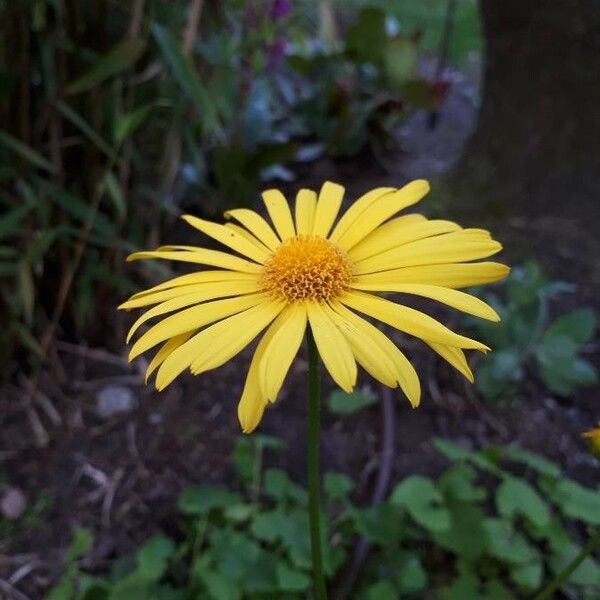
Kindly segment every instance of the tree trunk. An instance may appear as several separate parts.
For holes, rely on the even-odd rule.
[[[576,211],[582,218],[582,224],[599,227],[600,182],[600,2],[596,0],[481,0],[486,49],[483,98],[478,129],[468,144],[465,154],[451,178],[452,186],[457,188],[474,212],[485,211],[503,215],[543,215],[572,216]]]

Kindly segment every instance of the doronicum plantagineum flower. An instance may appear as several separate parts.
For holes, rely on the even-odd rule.
[[[154,318],[163,317],[132,344],[130,360],[162,343],[148,367],[146,379],[156,370],[156,388],[162,390],[187,368],[196,375],[218,367],[229,361],[265,330],[253,354],[237,413],[244,433],[257,427],[266,406],[275,401],[309,325],[322,361],[335,382],[346,392],[351,392],[357,380],[357,363],[376,379],[393,388],[400,386],[414,408],[420,403],[420,383],[412,364],[388,337],[358,313],[380,321],[400,331],[419,338],[472,382],[474,378],[465,358],[463,349],[489,350],[483,343],[455,333],[425,313],[381,297],[380,293],[398,293],[429,298],[478,317],[498,322],[499,316],[487,303],[457,289],[493,282],[507,276],[508,266],[494,262],[472,262],[495,255],[502,247],[483,229],[464,229],[452,221],[427,219],[419,214],[394,215],[421,200],[430,188],[426,181],[418,179],[401,188],[377,188],[363,195],[336,221],[344,193],[342,186],[326,181],[319,193],[303,188],[297,195],[293,215],[281,191],[269,190],[262,194],[272,225],[249,208],[226,211],[227,224],[221,225],[187,215],[182,218],[196,229],[227,247],[229,252],[190,246],[164,246],[154,251],[136,252],[127,259],[164,259],[204,265],[211,268],[181,276],[134,295],[119,308],[130,309],[153,306],[135,322],[127,337],[128,343],[141,325]]]

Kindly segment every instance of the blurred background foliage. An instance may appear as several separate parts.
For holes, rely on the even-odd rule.
[[[16,356],[21,364],[44,360],[57,327],[71,337],[99,335],[97,324],[105,322],[113,308],[107,299],[128,294],[135,287],[123,273],[123,257],[132,250],[156,244],[165,225],[183,209],[209,214],[253,201],[257,189],[270,180],[293,180],[295,167],[323,156],[348,157],[369,151],[384,165],[387,153],[399,149],[392,130],[415,108],[435,109],[444,96],[444,81],[420,78],[416,69],[418,47],[434,48],[439,44],[447,8],[444,1],[428,1],[417,7],[408,3],[355,2],[343,12],[350,21],[341,35],[332,24],[334,5],[323,1],[318,12],[311,2],[223,2],[144,0],[121,3],[110,0],[2,0],[0,92],[0,294],[3,301],[0,363],[5,370],[8,360]],[[453,36],[449,57],[457,61],[479,44],[476,2],[460,1],[455,26],[468,28],[469,36]]]

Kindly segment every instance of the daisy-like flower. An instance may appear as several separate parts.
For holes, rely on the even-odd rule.
[[[599,421],[596,428],[594,428],[581,434],[583,438],[587,440],[590,450],[594,456],[600,459],[600,421]]]
[[[156,371],[156,388],[162,390],[187,368],[195,375],[219,367],[235,356],[264,331],[253,354],[237,413],[244,433],[256,429],[266,406],[275,401],[309,325],[321,358],[334,381],[346,392],[351,392],[357,380],[357,363],[376,379],[393,388],[400,387],[414,408],[420,403],[420,383],[412,364],[386,335],[361,315],[365,315],[421,340],[470,380],[474,380],[462,350],[488,351],[484,344],[456,333],[425,313],[382,297],[380,293],[398,293],[429,298],[469,314],[494,321],[500,318],[488,304],[457,289],[492,282],[504,278],[510,269],[496,262],[472,262],[495,255],[502,247],[483,229],[464,229],[452,221],[427,219],[419,214],[394,215],[420,201],[430,188],[425,180],[416,180],[401,188],[376,188],[361,197],[337,220],[345,188],[327,181],[318,193],[304,188],[297,195],[293,214],[281,191],[267,190],[262,195],[272,225],[252,209],[234,209],[224,214],[230,222],[221,225],[187,215],[182,218],[196,229],[227,247],[229,252],[190,246],[164,246],[154,251],[136,252],[127,259],[165,259],[203,265],[211,268],[177,277],[133,296],[119,308],[132,309],[152,306],[132,326],[127,341],[150,319],[161,318],[132,344],[130,360],[162,344],[147,367],[147,378]]]

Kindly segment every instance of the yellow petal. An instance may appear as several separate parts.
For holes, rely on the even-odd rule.
[[[296,229],[298,235],[310,235],[312,231],[313,226],[317,200],[317,194],[313,190],[305,189],[300,189],[296,197],[295,211]]]
[[[272,222],[279,237],[283,241],[295,236],[295,230],[291,213],[287,201],[279,190],[273,189],[262,192],[262,197]]]
[[[335,324],[331,317],[332,310],[327,306],[311,301],[307,306],[310,325],[318,351],[324,364],[334,381],[346,392],[351,392],[356,382],[357,370],[355,359],[350,347],[346,339]]]
[[[185,215],[181,218],[196,229],[200,231],[237,252],[261,264],[268,258],[269,253],[260,249],[235,231],[224,226],[189,215]]]
[[[452,366],[457,369],[460,373],[464,375],[467,380],[472,383],[474,382],[474,377],[472,372],[468,365],[463,351],[459,348],[444,345],[425,340],[425,343],[443,358]]]
[[[450,221],[438,220],[426,220],[415,222],[411,219],[407,220],[411,215],[404,215],[380,226],[349,251],[349,256],[353,261],[357,261],[380,254],[386,251],[417,240],[462,229],[459,225]]]
[[[502,247],[499,243],[480,234],[469,230],[462,230],[416,241],[357,262],[354,264],[353,273],[357,275],[412,266],[451,263],[476,260],[488,257],[500,251]]]
[[[247,209],[234,209],[224,213],[225,218],[232,218],[236,220],[249,230],[252,234],[271,250],[274,251],[281,243],[271,227],[264,218],[254,211]]]
[[[119,306],[119,308],[129,310],[155,304],[186,295],[197,293],[199,297],[199,302],[214,297],[224,297],[229,295],[234,296],[260,290],[261,285],[257,277],[251,279],[234,281],[225,281],[194,284],[168,288],[138,296],[130,299]]]
[[[419,379],[412,365],[404,355],[388,337],[373,325],[346,308],[341,303],[334,301],[331,305],[342,321],[337,323],[342,332],[347,338],[356,359],[372,376],[390,387],[396,388],[399,384],[414,408],[420,404],[421,389]]]
[[[126,341],[129,343],[130,339],[142,324],[152,318],[209,300],[213,300],[229,296],[234,297],[246,294],[258,292],[260,288],[257,282],[227,282],[227,284],[204,284],[200,286],[187,286],[183,288],[177,288],[174,290],[166,290],[163,293],[176,291],[180,293],[145,312],[139,317],[129,330]],[[181,291],[185,289],[185,293]]]
[[[127,262],[143,259],[160,259],[169,260],[214,266],[226,269],[248,273],[257,273],[261,272],[261,266],[257,264],[235,256],[223,252],[201,248],[194,248],[194,250],[170,251],[145,251],[133,253],[127,257]]]
[[[329,237],[330,241],[337,243],[341,236],[345,234],[348,229],[378,200],[396,191],[395,188],[385,187],[377,188],[368,192],[355,201],[342,216]]]
[[[150,376],[171,353],[189,339],[193,333],[190,331],[167,340],[153,358],[146,370],[145,377],[145,383],[147,384]]]
[[[347,251],[356,245],[385,221],[401,210],[418,202],[429,192],[429,183],[424,180],[415,180],[393,193],[382,197],[375,201],[371,207],[360,216],[336,242],[342,248]]]
[[[457,347],[476,349],[484,351],[489,350],[487,346],[469,338],[456,334],[433,318],[417,310],[391,302],[373,295],[360,292],[347,292],[339,300],[344,304],[415,337]]]
[[[269,297],[265,294],[251,294],[249,295],[204,303],[181,311],[164,319],[152,327],[138,339],[131,349],[129,356],[129,361],[133,359],[154,346],[172,337],[189,331],[198,329],[208,324],[245,310],[263,302]]]
[[[340,185],[327,181],[323,185],[320,191],[314,221],[313,229],[312,233],[317,236],[326,237],[331,229],[339,211],[344,194],[344,187]]]
[[[259,368],[259,381],[262,397],[269,402],[275,401],[291,364],[299,349],[306,329],[307,317],[307,310],[304,303],[294,303],[285,308],[271,327],[271,338],[261,358]]]
[[[168,385],[183,371],[190,366],[194,375],[220,366],[238,353],[255,338],[258,334],[277,314],[284,305],[279,301],[265,301],[242,312],[221,320],[196,334],[172,353],[162,364],[158,371],[156,379],[156,388],[160,391]]]
[[[214,270],[209,271],[200,271],[173,278],[151,288],[135,293],[129,298],[128,302],[162,290],[196,284],[231,281],[258,281],[256,274],[241,273],[236,271]],[[125,303],[118,307],[123,308]]]
[[[273,252],[245,228],[233,223],[229,222],[223,226],[234,231],[244,238],[250,243],[257,247],[260,251],[265,252],[270,256]]]
[[[492,262],[433,265],[426,265],[401,268],[382,272],[360,275],[354,279],[362,284],[374,284],[417,283],[437,285],[454,289],[481,285],[498,281],[507,276],[510,271],[509,267],[500,263]]]
[[[496,322],[500,320],[499,316],[493,308],[483,301],[469,294],[455,290],[439,286],[420,284],[365,284],[361,283],[361,278],[358,276],[351,286],[355,289],[372,292],[391,292],[411,294],[432,299],[443,303],[465,313]]]

